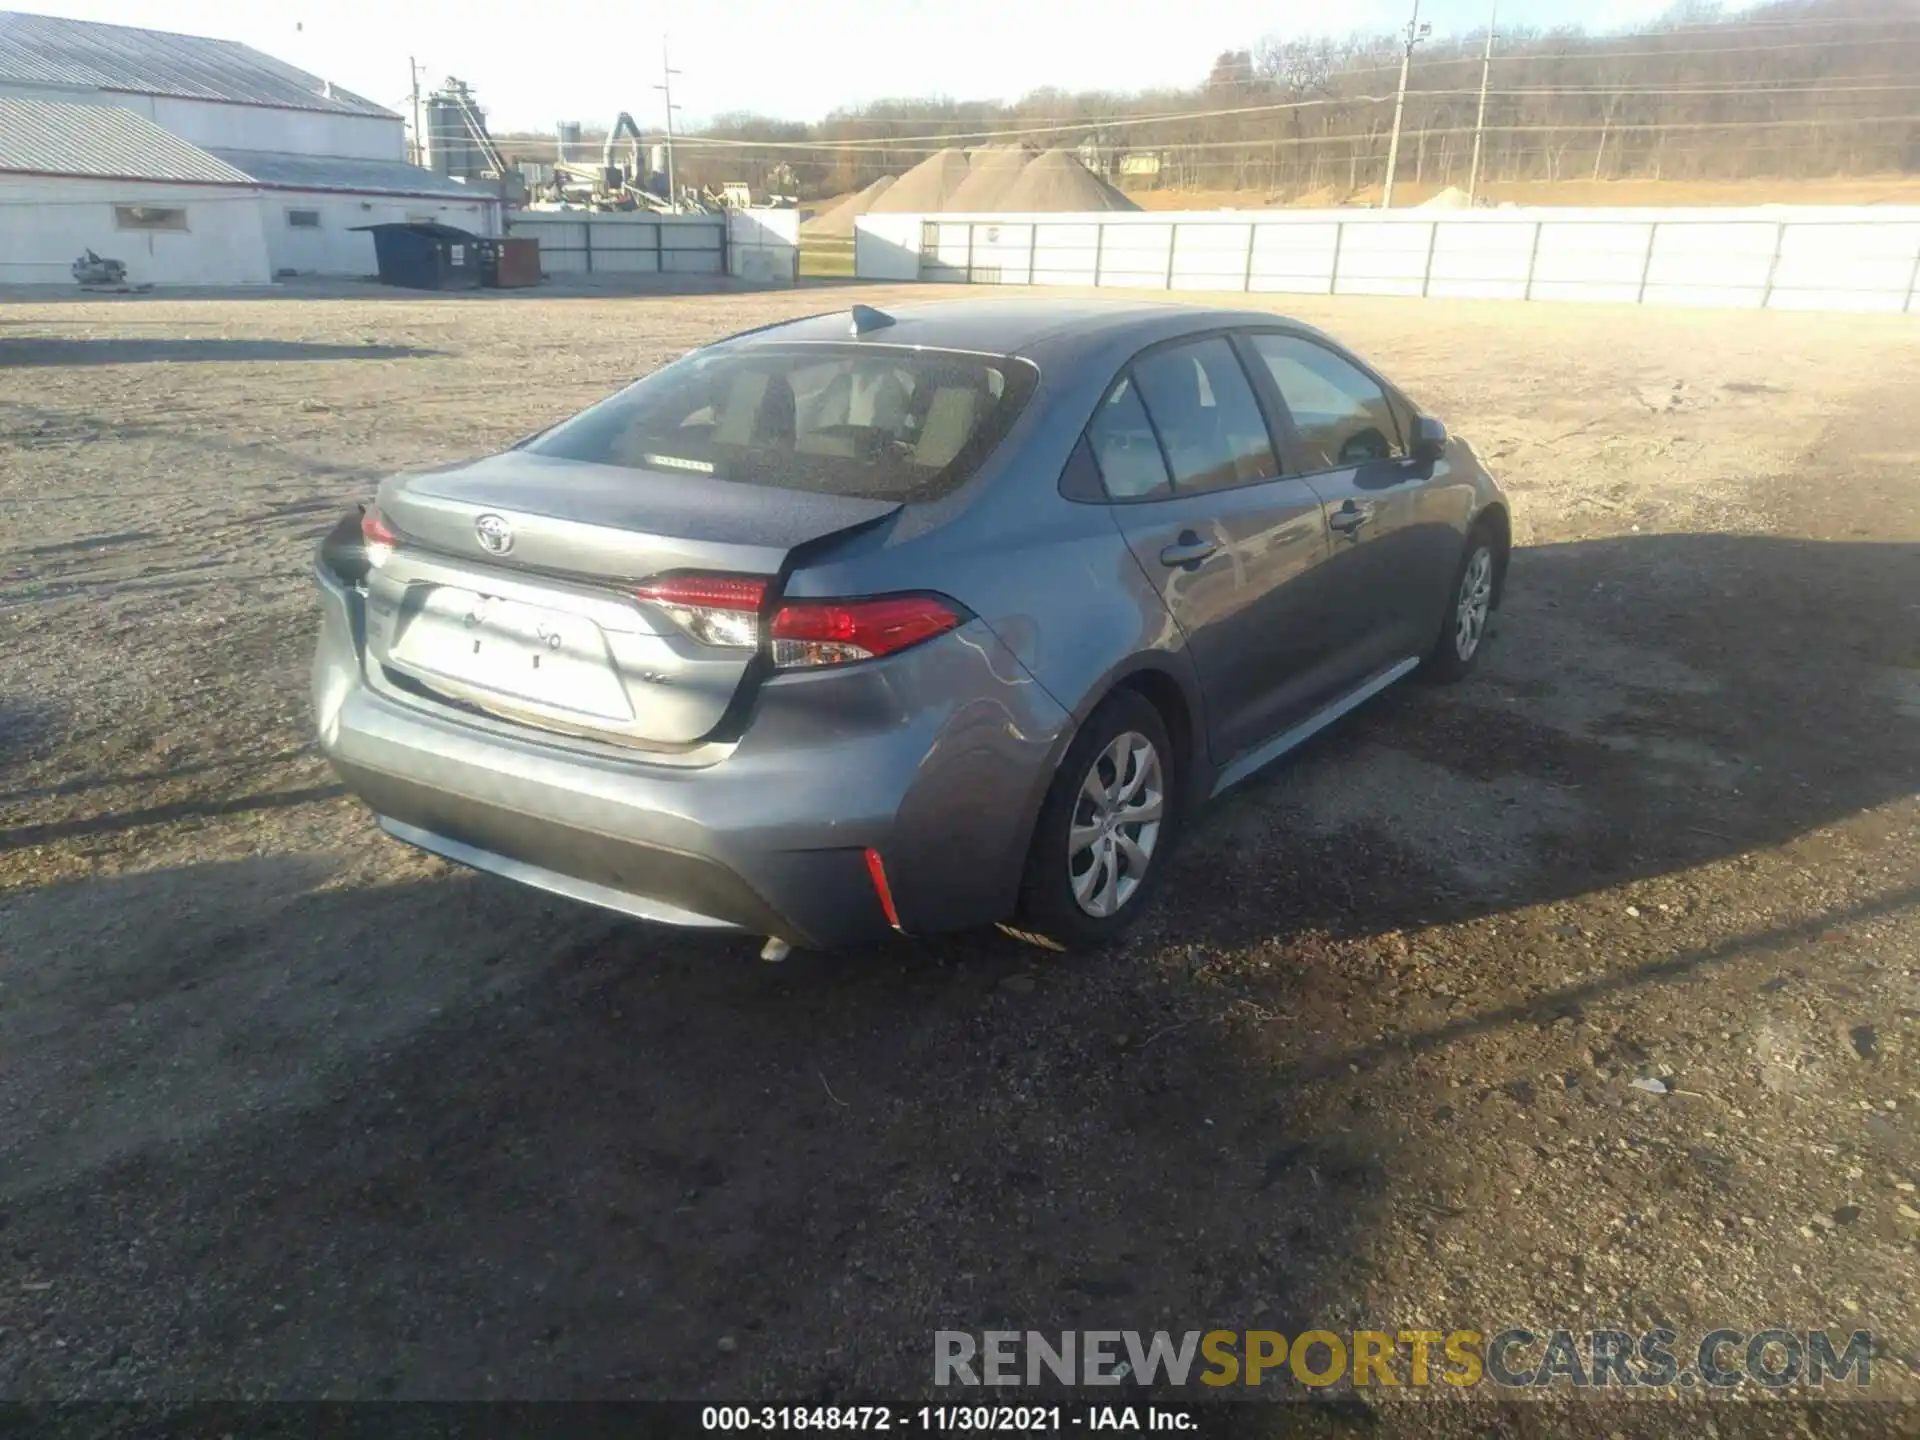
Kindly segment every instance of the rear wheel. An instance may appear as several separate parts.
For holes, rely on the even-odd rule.
[[[1459,680],[1469,673],[1485,645],[1492,608],[1498,561],[1494,538],[1486,527],[1477,525],[1468,535],[1441,630],[1423,664],[1422,675],[1436,682],[1447,683]]]
[[[1102,703],[1082,728],[1058,768],[1035,829],[1023,887],[1018,934],[1063,948],[1093,948],[1117,938],[1141,913],[1162,871],[1176,807],[1174,758],[1165,723],[1152,703],[1133,691],[1119,691]]]

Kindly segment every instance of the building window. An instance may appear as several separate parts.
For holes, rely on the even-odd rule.
[[[321,213],[316,209],[302,209],[297,208],[286,211],[287,224],[290,228],[321,229]]]
[[[186,232],[188,229],[186,208],[134,204],[113,206],[116,228],[121,230]]]

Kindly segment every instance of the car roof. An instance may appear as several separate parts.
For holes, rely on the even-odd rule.
[[[1229,310],[1189,303],[1107,299],[991,298],[917,303],[878,307],[893,323],[854,335],[850,307],[749,331],[730,342],[743,345],[834,342],[936,348],[1037,358],[1041,353],[1142,346],[1190,332],[1244,324],[1285,325],[1308,329],[1274,312]]]

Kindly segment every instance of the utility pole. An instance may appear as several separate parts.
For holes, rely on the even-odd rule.
[[[1497,4],[1490,9],[1484,55],[1468,190],[1469,207],[1477,202],[1477,183],[1480,171],[1484,125],[1485,121],[1491,61],[1497,17]]]
[[[1406,28],[1406,35],[1397,93],[1382,204],[1383,209],[1391,207],[1410,64],[1415,45],[1431,31],[1431,24],[1421,25],[1418,19],[1419,0],[1415,0],[1413,14]]]
[[[663,92],[666,114],[666,139],[665,143],[669,205],[673,213],[679,213],[679,198],[676,186],[673,144],[673,117],[675,106],[671,99],[671,78],[680,72],[671,67],[668,53],[667,40],[663,35],[662,53],[663,61],[663,83],[653,88]]]
[[[425,159],[425,147],[421,129],[421,118],[419,76],[419,68],[415,57],[409,56],[412,126],[411,163],[420,167]]]

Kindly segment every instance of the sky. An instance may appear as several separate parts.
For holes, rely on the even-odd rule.
[[[816,120],[835,107],[897,95],[1010,100],[1038,88],[1131,90],[1197,83],[1221,50],[1252,47],[1266,33],[1295,37],[1357,29],[1387,31],[1406,23],[1412,0],[1355,0],[1337,9],[1321,0],[943,0],[697,0],[670,7],[577,0],[546,6],[490,0],[53,0],[0,0],[0,4],[65,16],[239,40],[400,111],[409,92],[409,56],[421,61],[423,92],[453,74],[472,85],[494,131],[547,130],[560,118],[601,124],[626,110],[647,128],[663,119],[659,92],[663,32],[677,70],[674,99],[684,124],[740,109],[791,120]],[[1545,28],[1576,23],[1596,32],[1640,25],[1667,9],[1669,0],[1508,0],[1500,21]],[[1425,0],[1420,15],[1440,34],[1477,32],[1487,23],[1487,0]]]

